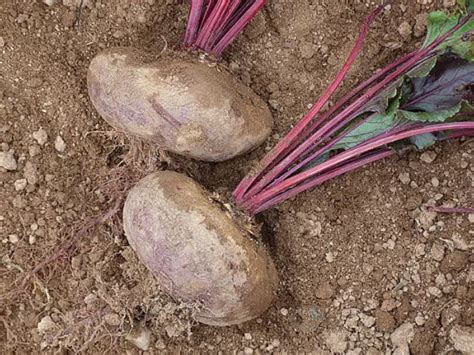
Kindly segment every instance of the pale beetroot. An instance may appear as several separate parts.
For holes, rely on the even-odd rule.
[[[210,198],[209,194],[190,178],[174,172],[158,172],[143,179],[130,191],[125,204],[123,216],[125,232],[130,244],[141,260],[157,278],[164,290],[177,299],[195,309],[195,319],[205,324],[221,326],[236,324],[258,317],[270,306],[276,294],[277,282],[276,270],[271,259],[263,246],[258,243]]]
[[[132,48],[115,48],[104,51],[94,58],[88,72],[88,87],[91,100],[97,110],[109,124],[131,135],[153,142],[169,151],[200,160],[217,162],[229,159],[249,151],[262,143],[271,132],[272,122],[271,114],[267,106],[254,92],[232,77],[226,70],[206,62],[200,62],[190,56],[177,56],[158,59]]]

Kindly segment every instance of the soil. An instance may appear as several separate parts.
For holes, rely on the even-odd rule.
[[[474,207],[474,153],[472,141],[442,143],[425,154],[413,153],[374,164],[303,194],[259,216],[263,234],[281,277],[277,302],[260,318],[235,327],[217,328],[195,323],[187,309],[164,294],[148,271],[137,261],[114,217],[128,185],[153,169],[168,169],[186,173],[214,192],[228,196],[237,183],[299,118],[333,78],[351,48],[361,23],[374,3],[342,0],[270,0],[263,11],[226,53],[221,63],[270,104],[276,123],[271,137],[261,148],[241,158],[221,164],[197,163],[118,136],[98,115],[87,98],[86,75],[90,60],[103,48],[127,44],[159,52],[166,48],[178,48],[186,20],[187,2],[175,0],[83,0],[53,1],[11,1],[0,1],[0,144],[8,170],[0,167],[0,348],[3,353],[18,353],[67,351],[135,353],[147,347],[149,353],[188,351],[222,353],[303,353],[390,354],[471,353],[474,323],[474,216],[430,213],[426,205]],[[455,1],[399,0],[376,22],[360,59],[356,63],[341,92],[423,41],[424,15],[429,11],[453,6]]]

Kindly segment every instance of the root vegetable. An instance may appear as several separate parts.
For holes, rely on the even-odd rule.
[[[221,326],[236,324],[255,318],[264,312],[270,305],[274,298],[277,285],[277,277],[274,265],[264,247],[252,240],[223,210],[210,200],[209,195],[193,180],[183,175],[172,172],[158,172],[143,179],[130,191],[125,204],[123,216],[125,232],[130,244],[142,261],[159,280],[163,288],[174,297],[197,309],[195,319],[205,324]]]
[[[93,59],[88,72],[88,87],[91,100],[98,112],[109,124],[133,136],[152,141],[167,150],[195,159],[214,162],[224,161],[247,152],[261,144],[270,134],[272,126],[272,117],[267,104],[250,89],[234,78],[223,68],[207,59],[199,60],[190,53],[165,53],[160,58],[132,48],[113,48],[101,52]],[[192,50],[199,49],[218,57],[262,7],[265,1],[223,2],[210,1],[192,1],[188,26],[184,40],[185,45]]]
[[[223,161],[244,153],[261,144],[271,132],[272,120],[271,114],[265,103],[252,91],[235,79],[225,70],[189,59],[167,57],[151,63],[147,62],[147,55],[131,48],[117,48],[104,51],[95,58],[90,65],[88,76],[88,84],[90,97],[96,109],[109,124],[132,135],[153,141],[170,151],[197,159],[208,161]]]

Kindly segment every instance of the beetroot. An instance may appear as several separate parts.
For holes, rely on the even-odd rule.
[[[275,296],[277,284],[277,277],[274,265],[264,248],[252,239],[242,226],[235,222],[216,203],[212,202],[208,193],[192,180],[184,175],[168,171],[155,173],[143,179],[130,191],[125,204],[123,215],[125,232],[130,244],[142,261],[158,279],[162,288],[174,297],[195,309],[195,319],[203,323],[221,326],[241,323],[258,316],[268,308]]]

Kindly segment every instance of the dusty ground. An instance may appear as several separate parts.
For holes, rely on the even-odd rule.
[[[134,352],[139,350],[127,338],[134,323],[132,335],[150,329],[152,341],[148,352],[166,351],[237,352],[388,354],[398,348],[398,354],[455,354],[462,349],[461,337],[472,335],[474,324],[474,230],[472,216],[428,214],[425,205],[474,206],[474,151],[472,142],[452,142],[439,145],[427,155],[414,153],[375,164],[302,195],[261,216],[269,246],[282,278],[277,303],[261,318],[237,327],[218,329],[193,323],[187,311],[162,294],[150,274],[138,264],[120,231],[110,222],[96,230],[83,229],[96,217],[114,208],[108,191],[100,187],[105,181],[118,178],[111,172],[131,145],[116,137],[96,113],[88,100],[85,82],[87,66],[93,56],[105,46],[130,45],[161,51],[165,40],[170,48],[178,44],[185,24],[187,2],[175,0],[86,0],[84,10],[78,14],[76,0],[63,0],[50,7],[40,1],[1,0],[0,5],[0,140],[2,151],[13,153],[17,166],[8,171],[0,169],[0,347],[3,354],[63,350]],[[142,147],[142,154],[156,160],[156,168],[169,168],[189,174],[210,189],[227,195],[254,163],[303,114],[340,67],[371,4],[359,1],[299,0],[270,0],[266,8],[240,39],[227,51],[223,63],[271,105],[277,126],[266,146],[243,158],[217,165],[192,162]],[[363,53],[346,83],[346,89],[375,69],[414,47],[422,39],[424,14],[431,9],[448,7],[456,1],[400,0],[376,24]],[[75,248],[69,250],[72,257],[55,259],[22,286],[25,276],[72,236]]]

